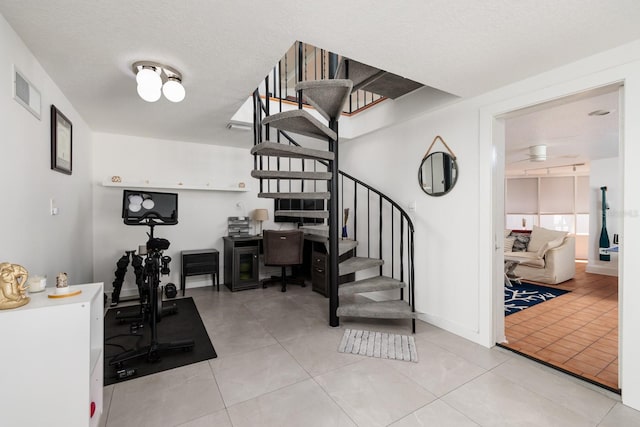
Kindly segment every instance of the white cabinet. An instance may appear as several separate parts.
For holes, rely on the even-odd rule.
[[[48,288],[43,292],[31,294],[31,301],[23,307],[9,310],[0,310],[0,424],[4,426],[17,426],[32,427],[49,426],[72,427],[97,426],[102,412],[103,370],[103,283],[71,286],[71,291],[82,290],[81,294],[64,298],[47,298],[54,289]],[[92,401],[95,406],[94,416],[90,416]]]

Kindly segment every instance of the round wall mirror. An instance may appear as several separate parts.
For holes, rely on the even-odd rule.
[[[446,194],[455,186],[458,175],[458,170],[456,161],[449,153],[441,152],[433,152],[424,158],[420,166],[418,175],[419,179],[419,184],[422,190],[427,194],[431,196],[441,196]]]

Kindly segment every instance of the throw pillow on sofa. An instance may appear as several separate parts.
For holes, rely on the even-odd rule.
[[[510,237],[515,237],[515,239],[512,251],[515,252],[527,252],[530,239],[530,234],[526,233],[522,233],[512,232]]]
[[[547,229],[540,227],[534,225],[531,234],[529,243],[527,251],[532,252],[537,252],[542,249],[545,244],[552,241],[562,238],[566,237],[568,233],[563,231],[559,231]]]
[[[552,249],[556,248],[560,246],[564,243],[564,237],[561,237],[554,240],[548,242],[538,249],[537,253],[537,257],[539,258],[543,258],[545,256],[546,252]]]
[[[512,252],[513,250],[514,243],[516,239],[514,236],[508,236],[510,237],[505,237],[504,246],[504,252]]]

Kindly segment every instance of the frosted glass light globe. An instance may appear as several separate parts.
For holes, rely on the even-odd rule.
[[[162,85],[162,81],[161,77],[154,68],[143,68],[136,74],[136,80],[138,85],[151,87],[159,89]]]
[[[161,96],[161,91],[160,87],[149,86],[145,85],[138,84],[137,89],[138,95],[144,100],[148,102],[154,102],[158,101]]]
[[[186,94],[185,90],[180,81],[174,78],[170,78],[162,87],[162,91],[164,95],[169,101],[174,102],[180,102],[184,99]]]

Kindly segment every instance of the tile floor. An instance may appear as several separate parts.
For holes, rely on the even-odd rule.
[[[405,322],[350,322],[343,318],[341,329],[327,326],[327,300],[307,288],[293,287],[285,294],[273,287],[232,293],[223,289],[218,293],[209,288],[189,289],[186,295],[194,298],[218,354],[218,358],[105,387],[104,393],[105,409],[100,425],[109,427],[176,426],[188,427],[211,426],[468,426],[623,426],[640,425],[640,413],[621,404],[617,395],[533,362],[504,349],[488,349],[420,321],[415,337],[420,363],[376,359],[336,352],[345,327],[410,334],[410,325]]]
[[[555,287],[572,291],[571,292],[520,312],[505,317],[505,329],[508,342],[505,346],[521,352],[614,389],[618,389],[618,294],[617,277],[585,273],[586,263],[576,263],[576,277]]]

